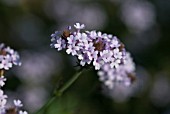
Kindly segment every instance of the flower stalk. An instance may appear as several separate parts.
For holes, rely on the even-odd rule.
[[[45,114],[47,110],[53,102],[54,100],[55,102],[55,99],[63,95],[64,92],[76,81],[83,72],[83,69],[80,69],[80,70],[76,72],[70,80],[67,81],[69,82],[67,82],[59,89],[54,91],[54,93],[53,97],[48,100],[44,106],[35,113],[36,114],[43,114],[44,113]]]
[[[45,114],[45,112],[46,112],[48,108],[56,98],[56,96],[54,96],[48,100],[45,104],[45,105],[40,108],[35,114]],[[42,113],[42,111],[43,111],[43,112]]]
[[[61,96],[63,93],[65,91],[76,81],[81,74],[82,74],[83,70],[79,70],[81,71],[76,72],[72,78],[58,90],[54,92],[56,93],[53,93],[57,96]]]

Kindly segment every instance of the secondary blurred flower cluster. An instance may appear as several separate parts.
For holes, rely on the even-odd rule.
[[[10,68],[14,65],[19,65],[20,67],[21,63],[20,60],[19,62],[20,58],[20,57],[17,52],[12,49],[9,47],[4,47],[6,46],[2,43],[1,45],[0,43],[0,70],[4,69],[5,70],[9,70],[9,68]]]
[[[65,49],[67,54],[71,54],[72,56],[76,56],[78,60],[78,65],[82,68],[92,66],[94,66],[95,70],[99,70],[100,81],[104,82],[104,84],[110,88],[113,88],[114,83],[117,82],[122,82],[126,85],[130,85],[130,83],[135,79],[134,74],[133,76],[135,67],[131,57],[129,53],[126,53],[125,47],[123,43],[115,36],[111,35],[113,34],[108,34],[100,32],[96,32],[96,30],[82,32],[81,30],[85,28],[85,24],[76,23],[73,30],[71,26],[69,26],[66,30],[62,31],[57,31],[53,34],[50,36],[52,37],[51,42],[51,47],[55,48],[59,51]]]
[[[5,95],[3,90],[1,88],[5,85],[5,81],[7,80],[4,76],[4,70],[9,70],[9,68],[10,68],[14,65],[21,65],[21,64],[18,53],[9,47],[5,47],[5,45],[4,44],[0,44],[0,114],[27,114],[27,112],[25,111],[20,110],[20,109],[23,105],[21,101],[19,100],[15,100],[13,101],[14,105],[15,106],[9,107],[5,106],[7,105],[7,97],[8,99],[7,95]]]

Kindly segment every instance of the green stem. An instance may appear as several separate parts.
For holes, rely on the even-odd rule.
[[[56,97],[57,96],[61,96],[65,90],[67,90],[78,78],[82,73],[84,71],[80,70],[79,72],[75,73],[75,75],[65,84],[58,90],[55,92]]]
[[[70,80],[63,85],[60,89],[55,92],[54,91],[54,96],[46,102],[47,103],[34,114],[43,114],[43,112],[45,112],[55,99],[63,94],[64,92],[65,91],[76,81],[81,74],[82,74],[83,70],[82,69],[77,72],[75,74]]]
[[[54,96],[48,100],[45,105],[38,110],[35,114],[43,114],[42,111],[44,112],[51,104],[56,98],[56,96]]]

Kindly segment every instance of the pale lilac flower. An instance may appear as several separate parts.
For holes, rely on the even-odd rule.
[[[3,87],[5,84],[6,78],[4,76],[0,76],[0,87]]]
[[[77,37],[80,37],[77,35],[74,37],[73,35],[70,35],[70,37],[67,37],[68,42],[67,42],[68,44],[75,44],[77,42],[78,39]],[[77,36],[77,37],[76,37]]]
[[[116,58],[112,59],[112,63],[111,61],[110,66],[112,68],[117,68],[121,65],[118,65],[121,63],[120,59],[114,59]]]
[[[57,43],[53,45],[55,46],[54,47],[58,49],[58,51],[59,51],[65,48],[66,46],[65,40],[64,40],[60,38],[58,40],[57,38]]]
[[[9,56],[5,56],[3,60],[1,61],[0,66],[1,69],[9,70],[12,66],[12,64],[10,60],[9,61]]]
[[[66,49],[67,54],[72,54],[73,56],[78,54],[76,53],[79,51],[79,47],[77,46],[75,46],[77,45],[73,43],[73,44],[68,45],[67,49],[68,47],[67,51]]]
[[[101,56],[105,63],[106,61],[106,63],[109,62],[110,62],[113,57],[114,52],[113,54],[113,52],[108,50],[104,50],[104,51],[100,53]]]
[[[114,36],[113,39],[111,39],[110,47],[112,48],[116,47],[117,49],[119,45],[120,46],[119,42],[116,36]]]
[[[92,61],[94,59],[95,61],[98,57],[98,51],[96,51],[92,49],[93,50],[87,51],[87,55],[90,61]]]
[[[99,70],[104,64],[104,61],[101,60],[101,58],[97,58],[99,59],[94,59],[93,64],[95,68],[95,70]]]
[[[97,37],[100,38],[101,38],[105,35],[107,34],[104,34],[103,36],[102,32],[98,31],[100,32],[97,32]]]
[[[6,101],[7,96],[6,94],[5,96],[3,90],[0,89],[0,112],[4,111],[4,110],[7,100]]]
[[[3,49],[5,46],[5,44],[3,43],[0,44],[0,49]]]
[[[91,63],[91,60],[90,60],[88,55],[86,54],[85,53],[82,57],[82,60],[80,61],[80,65],[85,66],[86,63],[89,64]]]
[[[52,42],[50,46],[55,48],[60,48],[62,42],[62,40],[61,40],[61,33],[57,31],[55,31],[55,33],[51,35],[51,41]],[[55,46],[55,44],[58,44],[59,46]],[[62,49],[62,48],[61,48]],[[59,50],[60,50],[60,49]]]
[[[11,56],[12,61],[14,65],[22,66],[21,65],[20,57],[18,53],[18,52],[15,51]]]
[[[80,30],[80,29],[84,29],[85,27],[85,25],[83,24],[77,23],[73,26],[77,29]]]
[[[105,86],[107,86],[109,88],[113,88],[114,86],[113,80],[107,80],[104,82]]]
[[[97,34],[96,31],[86,31],[86,32],[88,35],[90,39],[96,39],[97,38]]]
[[[1,98],[0,102],[1,101],[7,98],[7,95],[4,95],[4,93],[0,88],[0,100]],[[2,104],[1,102],[0,104]]]
[[[121,51],[117,48],[116,47],[113,51],[113,56],[114,54],[115,59],[121,59],[122,57],[122,52],[119,52]]]
[[[28,112],[24,111],[19,111],[19,114],[28,114]]]
[[[15,106],[18,107],[22,107],[23,105],[21,101],[19,100],[15,100],[13,101]]]
[[[78,57],[79,60],[83,60],[84,57],[83,54],[79,54]]]

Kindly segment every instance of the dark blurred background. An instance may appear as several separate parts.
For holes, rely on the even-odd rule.
[[[74,67],[75,63],[75,59],[62,52],[50,48],[50,35],[56,30],[63,30],[67,25],[72,25],[76,22],[84,23],[86,25],[86,29],[100,31],[112,34],[117,36],[125,43],[127,50],[131,52],[133,58],[136,64],[136,69],[137,81],[129,88],[121,86],[109,91],[102,87],[97,75],[95,71],[91,70],[85,72],[76,82],[73,86],[66,91],[62,97],[57,99],[49,109],[46,114],[170,114],[170,48],[170,36],[169,32],[170,18],[170,0],[0,0],[0,42],[10,46],[18,51],[21,55],[22,65],[21,67],[17,67],[6,73],[8,80],[5,89],[10,98],[21,98],[25,104],[25,108],[31,113],[35,112],[38,109],[45,103],[52,93],[53,89],[58,87],[71,77],[76,71]]]

